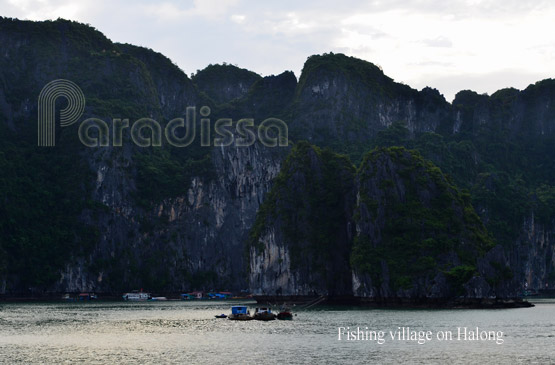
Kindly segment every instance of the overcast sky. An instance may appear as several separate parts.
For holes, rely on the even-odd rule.
[[[91,24],[114,41],[149,47],[168,56],[188,74],[211,63],[228,62],[264,75],[277,74],[291,69],[298,77],[307,56],[333,51],[362,58],[381,66],[387,75],[418,89],[427,86],[438,88],[450,102],[458,90],[467,89],[490,94],[501,88],[512,86],[521,89],[538,80],[555,77],[555,1],[497,0],[391,0],[383,1],[321,0],[296,1],[198,0],[181,1],[66,0],[0,0],[0,15],[35,20],[65,18]]]

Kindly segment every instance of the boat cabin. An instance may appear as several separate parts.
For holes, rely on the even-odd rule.
[[[233,306],[232,308],[231,306],[232,314],[236,315],[239,314],[248,314],[248,310],[247,306]]]

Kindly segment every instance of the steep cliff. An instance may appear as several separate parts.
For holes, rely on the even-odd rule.
[[[250,284],[256,292],[344,295],[354,291],[362,296],[393,295],[398,297],[463,291],[465,296],[512,296],[517,289],[555,287],[554,247],[555,215],[555,80],[543,80],[523,90],[506,89],[489,96],[462,90],[450,105],[436,89],[417,90],[395,82],[371,63],[339,54],[309,56],[298,81],[292,72],[266,77],[229,65],[210,66],[190,78],[167,58],[149,49],[114,43],[92,27],[64,20],[37,22],[0,18],[0,36],[0,179],[0,293],[17,293],[92,290],[112,293],[137,287],[161,291],[200,289],[245,289]],[[196,107],[196,131],[200,131],[200,107],[208,105],[211,127],[218,118],[253,118],[256,125],[266,118],[279,117],[288,124],[290,141],[307,140],[330,151],[300,143],[284,163],[289,147],[269,148],[257,143],[249,147],[201,147],[199,135],[188,148],[161,147],[139,148],[125,134],[123,147],[87,148],[77,138],[78,125],[56,129],[56,147],[37,148],[37,99],[42,86],[59,77],[76,82],[87,97],[84,118],[99,117],[113,129],[112,118],[154,118],[164,127],[172,118],[185,118],[188,106]],[[391,274],[392,261],[382,260],[388,281],[377,285],[368,266],[377,259],[375,254],[360,262],[349,256],[377,229],[386,231],[388,220],[371,227],[360,221],[361,211],[375,209],[361,201],[360,191],[381,183],[372,193],[387,198],[377,211],[404,222],[409,219],[389,204],[413,209],[411,195],[387,187],[390,179],[394,187],[413,187],[423,209],[439,212],[424,196],[439,194],[439,203],[452,206],[451,222],[463,227],[456,231],[449,224],[414,237],[416,255],[433,258],[437,267],[407,280],[407,274]],[[383,152],[377,160],[396,168],[381,171],[381,181],[360,179],[343,152],[358,166],[370,149],[400,145],[417,151],[440,168],[450,193],[443,197],[431,174],[412,153],[408,161],[421,171],[413,185],[414,177],[398,175],[407,165]],[[445,242],[460,238],[463,246],[431,255],[418,243],[438,236]],[[389,227],[390,237],[375,236],[368,242],[383,248],[407,232]],[[486,228],[464,221],[471,203]],[[475,231],[494,240],[494,249],[470,236]],[[275,188],[259,212],[259,207],[275,182]],[[378,168],[373,163],[361,166],[361,171]],[[246,245],[253,261],[247,262]]]
[[[331,53],[309,57],[304,65],[297,90],[295,102],[292,106],[291,130],[294,135],[318,145],[327,146],[341,152],[347,153],[355,160],[361,157],[370,147],[369,141],[381,130],[385,129],[395,122],[404,121],[411,133],[429,131],[434,131],[444,122],[449,122],[448,116],[450,106],[437,91],[427,88],[420,92],[402,84],[396,83],[382,72],[378,67],[366,61],[343,55]]]
[[[257,81],[251,88],[246,96],[240,100],[233,106],[238,109],[242,115],[249,115],[261,121],[269,116],[280,118],[288,121],[292,119],[288,113],[293,101],[297,84],[297,80],[292,71],[286,71],[279,75],[275,76],[267,76]]]
[[[394,147],[387,149],[378,149],[365,156],[358,174],[358,199],[355,212],[356,234],[351,260],[353,267],[353,291],[356,296],[384,300],[399,298],[415,300],[422,298],[449,298],[460,296],[473,297],[476,290],[480,290],[483,297],[500,296],[516,296],[516,291],[511,292],[492,287],[499,283],[493,282],[501,270],[500,276],[509,271],[507,260],[502,256],[502,262],[479,261],[489,251],[493,249],[494,243],[470,204],[470,196],[460,192],[438,168],[415,152]]]
[[[352,238],[352,225],[350,213],[354,203],[354,168],[346,157],[337,155],[328,150],[321,150],[302,141],[295,146],[285,161],[272,189],[260,209],[250,239],[250,287],[253,293],[275,295],[348,295],[351,291],[349,268],[349,255]]]
[[[100,234],[98,224],[105,206],[102,201],[94,199],[92,193],[98,171],[108,164],[129,165],[129,151],[108,149],[86,151],[76,137],[77,127],[56,128],[56,148],[41,149],[36,146],[37,134],[37,98],[42,87],[53,79],[66,78],[80,84],[87,94],[86,116],[115,117],[133,113],[129,117],[155,114],[159,111],[151,79],[144,64],[119,52],[115,46],[99,32],[81,24],[65,21],[36,23],[1,19],[0,37],[5,47],[0,61],[1,77],[6,100],[2,107],[2,152],[6,157],[3,166],[3,200],[1,216],[2,244],[8,258],[8,265],[4,272],[5,290],[11,292],[47,289],[59,278],[59,269],[71,261],[85,257],[98,242]],[[119,197],[129,206],[118,183],[124,173],[122,165],[121,173],[108,176],[114,184],[107,197]]]
[[[239,99],[247,94],[254,83],[261,79],[261,76],[251,71],[227,64],[221,65],[210,65],[194,74],[192,80],[197,86],[199,90],[204,93],[215,102],[218,104],[229,102],[235,99]]]
[[[508,260],[500,246],[496,246],[471,205],[469,193],[461,193],[439,169],[416,152],[397,147],[375,150],[366,155],[356,174],[348,158],[299,142],[285,161],[271,191],[260,209],[251,237],[250,256],[250,286],[257,295],[280,295],[293,296],[326,295],[332,298],[350,295],[376,302],[435,300],[439,302],[460,298],[517,297],[517,287]]]
[[[249,148],[227,148],[213,149],[210,161],[218,175],[213,178],[193,177],[181,193],[145,207],[134,203],[132,191],[127,191],[128,196],[113,193],[128,190],[125,184],[133,184],[132,180],[113,181],[118,166],[99,169],[94,196],[102,199],[106,207],[99,223],[100,239],[98,243],[85,259],[68,263],[57,285],[57,290],[91,290],[117,292],[132,287],[143,287],[166,291],[178,291],[216,287],[221,287],[233,290],[245,289],[247,284],[243,274],[245,265],[243,248],[258,207],[272,180],[279,171],[280,157],[257,144]]]
[[[1,213],[2,239],[0,249],[5,254],[0,261],[2,292],[15,293],[94,290],[101,292],[115,292],[140,287],[163,291],[174,291],[210,288],[246,289],[247,284],[244,274],[244,243],[258,207],[272,180],[279,171],[283,150],[266,148],[258,143],[249,147],[200,147],[200,136],[188,148],[139,148],[125,135],[122,147],[86,148],[78,142],[76,127],[57,129],[56,147],[46,150],[36,147],[37,96],[42,86],[53,79],[63,78],[75,81],[84,91],[87,106],[83,119],[93,116],[104,119],[111,126],[111,118],[129,118],[131,124],[140,117],[154,118],[164,126],[169,119],[186,116],[188,106],[199,108],[205,104],[215,109],[183,72],[163,56],[150,50],[128,45],[113,44],[99,33],[84,25],[65,21],[38,23],[2,19],[0,36],[7,47],[2,59],[2,76],[5,99],[1,106],[2,130],[3,203]]]

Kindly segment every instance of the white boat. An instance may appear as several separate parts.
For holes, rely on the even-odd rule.
[[[66,294],[62,296],[62,300],[67,301],[76,301],[76,298],[67,293],[68,294]]]
[[[151,297],[150,293],[134,291],[132,292],[126,293],[122,296],[125,301],[145,301],[151,299]]]
[[[276,315],[272,313],[271,309],[263,307],[264,308],[256,308],[255,310],[254,319],[257,320],[267,321],[274,320],[276,319]]]
[[[154,301],[166,301],[168,300],[167,297],[152,297],[151,300]]]

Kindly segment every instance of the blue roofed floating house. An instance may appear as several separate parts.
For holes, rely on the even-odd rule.
[[[214,293],[212,298],[215,299],[227,299],[231,298],[231,293],[225,292],[222,292],[218,293]]]
[[[181,294],[180,296],[182,300],[203,299],[229,299],[233,296],[231,292],[215,292],[205,293],[201,291],[193,291],[195,292],[185,293]]]
[[[248,314],[248,307],[246,306],[233,306],[232,308],[231,306],[232,314]]]
[[[232,313],[228,316],[228,319],[233,320],[251,320],[254,318],[250,316],[250,313],[247,307],[248,306],[232,306],[231,309]]]

